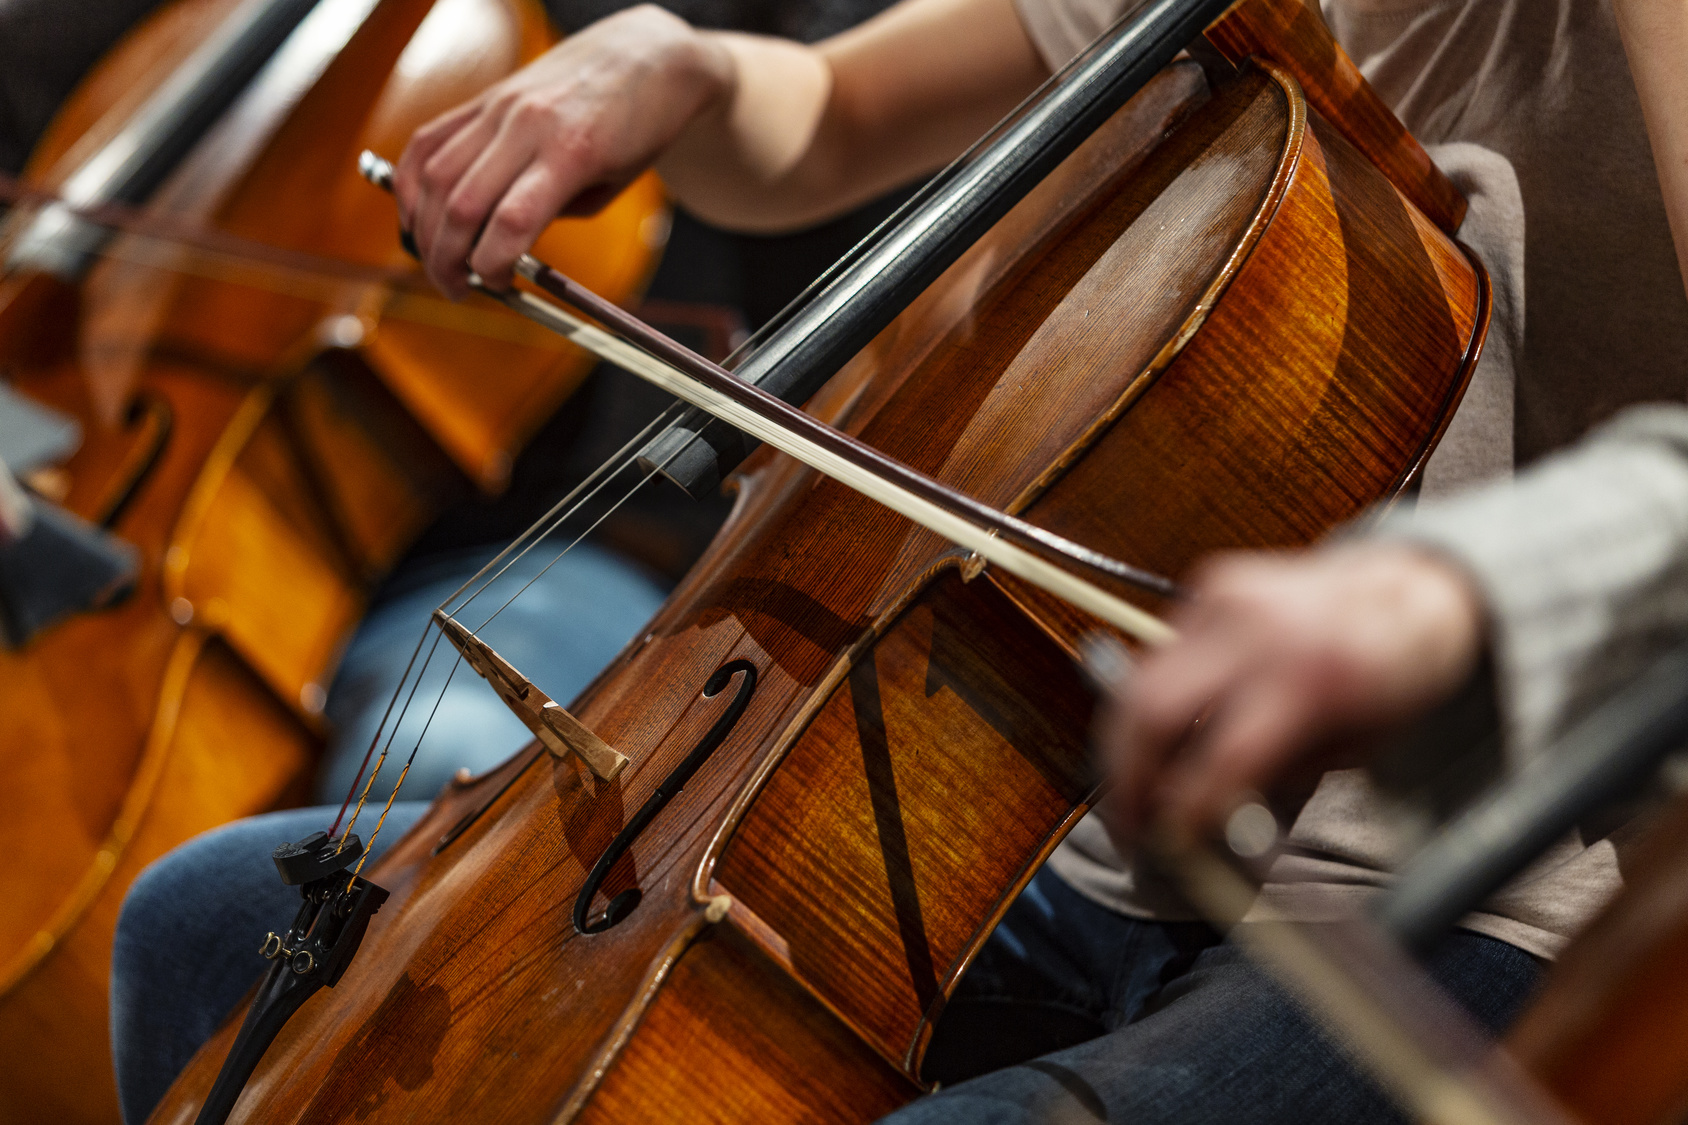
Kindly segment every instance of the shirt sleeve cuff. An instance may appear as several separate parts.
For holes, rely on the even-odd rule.
[[[1417,544],[1459,565],[1473,579],[1487,606],[1497,695],[1509,764],[1516,767],[1537,754],[1558,731],[1636,674],[1688,632],[1688,411],[1680,407],[1644,407],[1625,412],[1573,449],[1546,460],[1504,488],[1491,488],[1386,514],[1371,528],[1371,537]]]

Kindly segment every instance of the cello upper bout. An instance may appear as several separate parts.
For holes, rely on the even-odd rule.
[[[1247,0],[1238,4],[1207,32],[1207,38],[1231,60],[1239,62],[1253,55],[1267,59],[1288,71],[1300,85],[1309,105],[1342,132],[1348,143],[1377,166],[1393,184],[1445,233],[1457,231],[1467,209],[1464,198],[1368,82],[1313,9],[1301,0]]]

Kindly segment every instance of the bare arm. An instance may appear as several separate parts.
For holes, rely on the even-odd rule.
[[[860,26],[808,49],[748,36],[718,35],[713,38],[740,56],[738,96],[727,111],[700,118],[657,163],[666,180],[688,207],[709,220],[741,230],[775,230],[822,220],[940,166],[976,138],[1047,75],[1009,0],[907,0]],[[813,68],[815,100],[793,99],[784,79],[796,77],[800,65]],[[774,54],[792,56],[777,76]]]
[[[1681,271],[1688,283],[1688,0],[1615,0],[1614,6],[1632,74],[1639,95],[1661,185]]]
[[[418,240],[431,278],[452,294],[463,293],[468,266],[495,284],[507,282],[511,264],[558,212],[590,210],[654,162],[679,200],[697,215],[730,228],[758,231],[789,229],[819,221],[944,164],[1029,92],[1047,74],[1009,0],[905,0],[871,21],[812,47],[765,37],[699,31],[649,5],[623,12],[581,31],[519,73],[419,130],[399,163],[396,185],[404,219]]]

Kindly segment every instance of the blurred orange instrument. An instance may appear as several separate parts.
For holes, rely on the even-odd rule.
[[[15,208],[0,235],[0,359],[12,388],[79,421],[84,441],[69,461],[31,479],[41,493],[138,549],[135,592],[115,608],[72,616],[0,656],[0,840],[10,857],[0,924],[0,1121],[116,1122],[118,1116],[107,1037],[107,977],[113,928],[125,889],[146,863],[196,832],[304,797],[320,744],[326,688],[373,585],[450,497],[504,486],[518,448],[590,371],[590,358],[483,298],[458,306],[377,278],[383,268],[408,269],[388,202],[357,178],[355,154],[366,145],[397,151],[418,125],[530,60],[555,40],[542,11],[532,0],[174,0],[126,37],[67,101],[33,157],[24,179],[64,204]],[[631,298],[647,278],[668,226],[661,186],[647,175],[590,218],[557,222],[543,249],[617,301]],[[329,277],[88,222],[85,211],[121,206],[174,224],[375,269]]]

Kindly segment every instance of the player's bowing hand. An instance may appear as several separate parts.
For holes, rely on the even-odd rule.
[[[660,8],[645,4],[594,23],[478,97],[438,117],[416,132],[395,169],[395,186],[402,222],[415,238],[430,279],[453,298],[465,295],[470,269],[497,288],[509,284],[513,264],[558,214],[594,212],[649,165],[691,121],[730,100],[735,76],[733,63],[718,43]]]
[[[1355,762],[1385,734],[1450,696],[1474,670],[1484,641],[1484,611],[1473,585],[1458,567],[1425,550],[1393,542],[1355,542],[1294,554],[1233,554],[1202,564],[1190,582],[1192,597],[1171,617],[1179,639],[1149,653],[1105,695],[1097,730],[1098,748],[1114,783],[1102,806],[1111,831],[1125,844],[1151,822],[1184,836],[1216,831],[1247,792],[1268,791],[1278,782]]]

